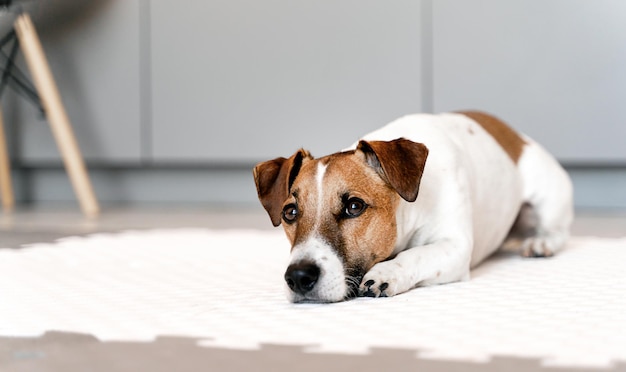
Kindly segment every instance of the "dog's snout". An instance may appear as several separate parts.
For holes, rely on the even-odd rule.
[[[291,264],[287,269],[285,273],[285,279],[289,288],[296,293],[303,295],[313,289],[320,275],[320,270],[318,266],[312,262],[306,261]]]

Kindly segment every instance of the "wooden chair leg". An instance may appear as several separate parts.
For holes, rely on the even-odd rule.
[[[0,108],[0,194],[2,202],[3,211],[9,212],[13,210],[14,206],[14,197],[12,188],[10,164],[6,139],[3,122],[2,110]]]
[[[56,85],[34,26],[28,14],[22,13],[16,19],[14,26],[22,51],[43,105],[47,117],[72,184],[84,214],[88,216],[96,216],[99,212],[99,206],[92,187],[85,165]]]

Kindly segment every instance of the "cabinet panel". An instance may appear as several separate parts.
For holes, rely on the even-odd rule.
[[[420,1],[383,2],[374,0],[308,1],[275,0],[271,1],[239,0],[220,0],[185,2],[185,6],[172,6],[171,1],[153,0],[151,4],[151,21],[153,154],[155,161],[248,161],[288,155],[303,145],[318,156],[336,151],[352,143],[357,137],[400,115],[421,110],[420,78]]]
[[[79,19],[66,20],[60,19],[56,25],[47,20],[41,24],[38,31],[52,71],[81,149],[86,159],[108,162],[138,163],[141,156],[139,48],[139,2],[135,0],[111,0],[75,16]],[[18,126],[21,160],[26,163],[57,162],[60,156],[47,122],[43,120],[34,106],[22,99],[7,97],[12,104],[6,116]],[[45,7],[50,5],[43,4],[34,18],[36,20]]]
[[[563,161],[580,163],[626,162],[626,124],[626,112],[623,108],[626,86],[626,2],[615,0],[586,1],[582,0],[513,0],[509,1],[487,0],[433,0],[434,72],[434,111],[474,108],[488,110],[500,116],[514,126],[540,141]]]

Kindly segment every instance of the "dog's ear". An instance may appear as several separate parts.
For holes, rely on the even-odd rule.
[[[312,158],[309,152],[303,149],[300,149],[288,159],[282,157],[257,164],[253,170],[253,174],[259,199],[269,215],[274,227],[281,224],[282,205],[287,198],[291,187],[304,161]]]
[[[358,145],[357,149],[363,152],[369,165],[375,168],[382,178],[405,200],[412,202],[416,200],[428,153],[428,149],[424,144],[411,141],[404,138],[388,141],[367,141],[361,140]]]

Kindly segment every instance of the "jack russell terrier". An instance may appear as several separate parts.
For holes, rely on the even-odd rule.
[[[573,217],[572,184],[566,172],[548,152],[527,136],[519,134],[498,119],[485,113],[470,111],[437,115],[421,114],[405,116],[369,134],[346,150],[316,160],[303,148],[287,159],[283,157],[257,164],[253,172],[259,198],[275,227],[282,223],[291,245],[291,260],[285,274],[290,301],[336,302],[356,296],[385,297],[405,292],[415,287],[467,280],[471,269],[501,247],[518,248],[522,256],[535,257],[551,256],[565,244]]]

